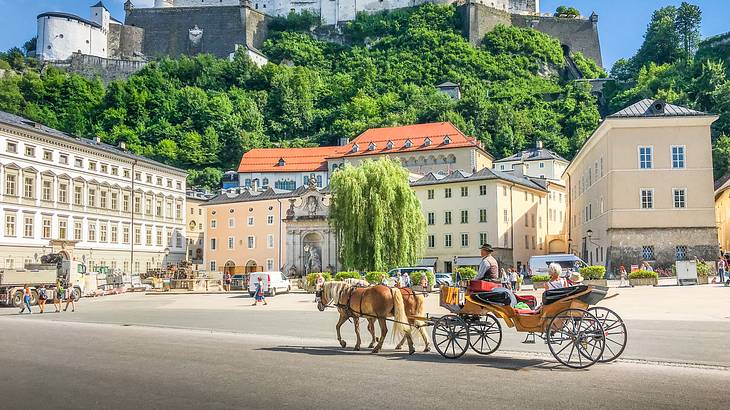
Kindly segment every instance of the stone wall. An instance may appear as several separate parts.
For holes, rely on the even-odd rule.
[[[78,74],[90,79],[99,78],[106,84],[114,80],[125,79],[142,69],[146,65],[146,61],[138,61],[115,59],[110,59],[80,54],[76,53],[69,59],[69,63],[66,67],[66,71]]]
[[[119,59],[120,58],[130,58],[144,53],[142,49],[144,37],[144,30],[139,27],[115,24],[111,24],[107,39],[107,46],[109,58]]]
[[[616,228],[608,230],[608,235],[610,243],[606,257],[608,263],[607,271],[616,273],[622,264],[628,269],[633,264],[639,264],[642,260],[642,246],[654,246],[655,259],[651,264],[656,268],[670,268],[675,262],[675,252],[677,246],[687,246],[687,260],[695,257],[708,261],[713,261],[719,256],[719,248],[717,236],[717,229],[713,227],[698,227],[696,228],[659,228],[649,229],[645,228],[639,229]]]
[[[268,26],[272,18],[249,8],[243,8],[242,11],[245,15],[246,40],[248,45],[260,50],[268,35]]]
[[[511,13],[479,4],[469,3],[456,8],[462,23],[462,33],[472,44],[479,45],[486,34],[494,29],[498,24],[511,25]]]

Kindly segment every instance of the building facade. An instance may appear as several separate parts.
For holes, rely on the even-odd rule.
[[[205,192],[197,191],[187,191],[186,196],[186,203],[185,207],[187,216],[186,236],[186,260],[195,266],[204,264],[205,238],[205,232],[207,224],[207,211],[202,207],[213,195]]]
[[[102,267],[135,274],[183,259],[185,255],[185,188],[186,172],[130,153],[125,150],[93,140],[77,138],[17,116],[0,111],[0,267],[21,267],[27,263],[37,263],[42,255],[59,251],[64,257],[85,263],[90,271]]]
[[[647,260],[659,268],[669,268],[676,260],[694,258],[713,260],[718,256],[718,242],[713,195],[712,152],[710,137],[710,126],[718,117],[665,103],[659,100],[643,100],[606,118],[590,137],[567,168],[564,177],[569,188],[570,234],[571,249],[589,263],[605,265],[609,272],[616,273],[621,265],[628,266]]]
[[[537,141],[534,148],[521,151],[509,157],[494,161],[493,168],[500,171],[510,171],[517,167],[522,167],[523,174],[531,177],[547,179],[553,181],[561,181],[563,173],[570,162],[554,152],[544,148],[542,141]]]

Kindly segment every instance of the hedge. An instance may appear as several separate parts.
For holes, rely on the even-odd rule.
[[[592,266],[588,266],[580,268],[580,273],[586,280],[604,279],[606,270],[605,266],[599,265],[594,265]]]
[[[409,275],[410,277],[412,286],[416,286],[420,285],[421,278],[424,273],[427,275],[429,285],[434,286],[436,282],[434,273],[430,271],[416,271],[418,272],[413,272]]]
[[[460,267],[456,269],[456,274],[452,274],[452,278],[455,283],[459,280],[471,280],[475,278],[477,274],[476,270],[470,267]]]
[[[629,275],[629,279],[651,278],[658,278],[658,274],[655,272],[644,270],[637,270],[639,271],[630,272]]]
[[[533,283],[540,282],[546,282],[550,281],[550,276],[548,275],[533,275],[531,278],[531,279]]]
[[[362,278],[359,272],[353,271],[341,271],[343,272],[338,272],[335,276],[335,280],[337,281],[341,281],[345,279],[362,279]]]
[[[365,276],[365,280],[372,284],[378,284],[382,282],[383,278],[387,278],[387,272],[367,272]]]
[[[710,265],[705,262],[701,261],[697,263],[697,273],[699,277],[706,277],[710,274],[711,270],[712,270]]]
[[[315,272],[308,274],[306,277],[307,285],[310,286],[314,286],[316,282],[317,274],[319,273]],[[323,277],[325,281],[332,281],[332,276],[330,272],[319,272]]]

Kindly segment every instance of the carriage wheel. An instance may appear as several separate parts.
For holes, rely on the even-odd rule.
[[[435,348],[444,358],[455,359],[460,357],[467,351],[469,344],[469,334],[466,322],[460,317],[456,315],[446,315],[437,320],[432,331],[432,337]]]
[[[476,353],[484,355],[488,355],[494,353],[500,346],[502,339],[502,332],[500,323],[493,315],[489,314],[484,317],[484,321],[480,320],[476,320],[468,323],[469,344]]]
[[[604,330],[600,320],[586,310],[570,308],[562,311],[552,318],[548,328],[546,329],[548,346],[553,356],[561,363],[566,366],[577,369],[586,368],[598,362],[602,357],[605,347]]]
[[[587,310],[598,318],[604,329],[605,340],[606,339],[604,352],[599,361],[604,363],[613,361],[619,357],[624,351],[627,340],[627,332],[625,324],[619,316],[612,310],[604,307],[592,307]]]

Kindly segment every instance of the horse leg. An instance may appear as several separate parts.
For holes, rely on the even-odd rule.
[[[372,353],[378,353],[382,348],[382,346],[388,331],[387,327],[387,323],[385,319],[383,318],[378,318],[378,320],[381,332],[380,333],[380,338],[378,343],[374,349],[373,349]]]
[[[375,345],[377,341],[375,334],[374,319],[370,318],[367,319],[368,323],[367,328],[370,334],[372,339],[371,342],[368,347],[372,349]]]
[[[426,330],[422,323],[417,323],[417,324],[422,326],[418,328],[418,330],[425,344],[424,352],[430,352],[431,349],[427,331]]]
[[[341,311],[339,319],[336,325],[337,339],[339,342],[342,348],[346,348],[346,342],[341,338],[341,334],[340,329],[342,324],[347,320],[347,316],[343,313]]]
[[[406,339],[404,336],[397,345],[396,344],[395,350],[401,350],[403,344],[405,343]]]
[[[355,352],[360,350],[361,340],[359,325],[359,319],[357,316],[353,316],[353,323],[355,328],[356,340],[356,344],[354,348]]]

